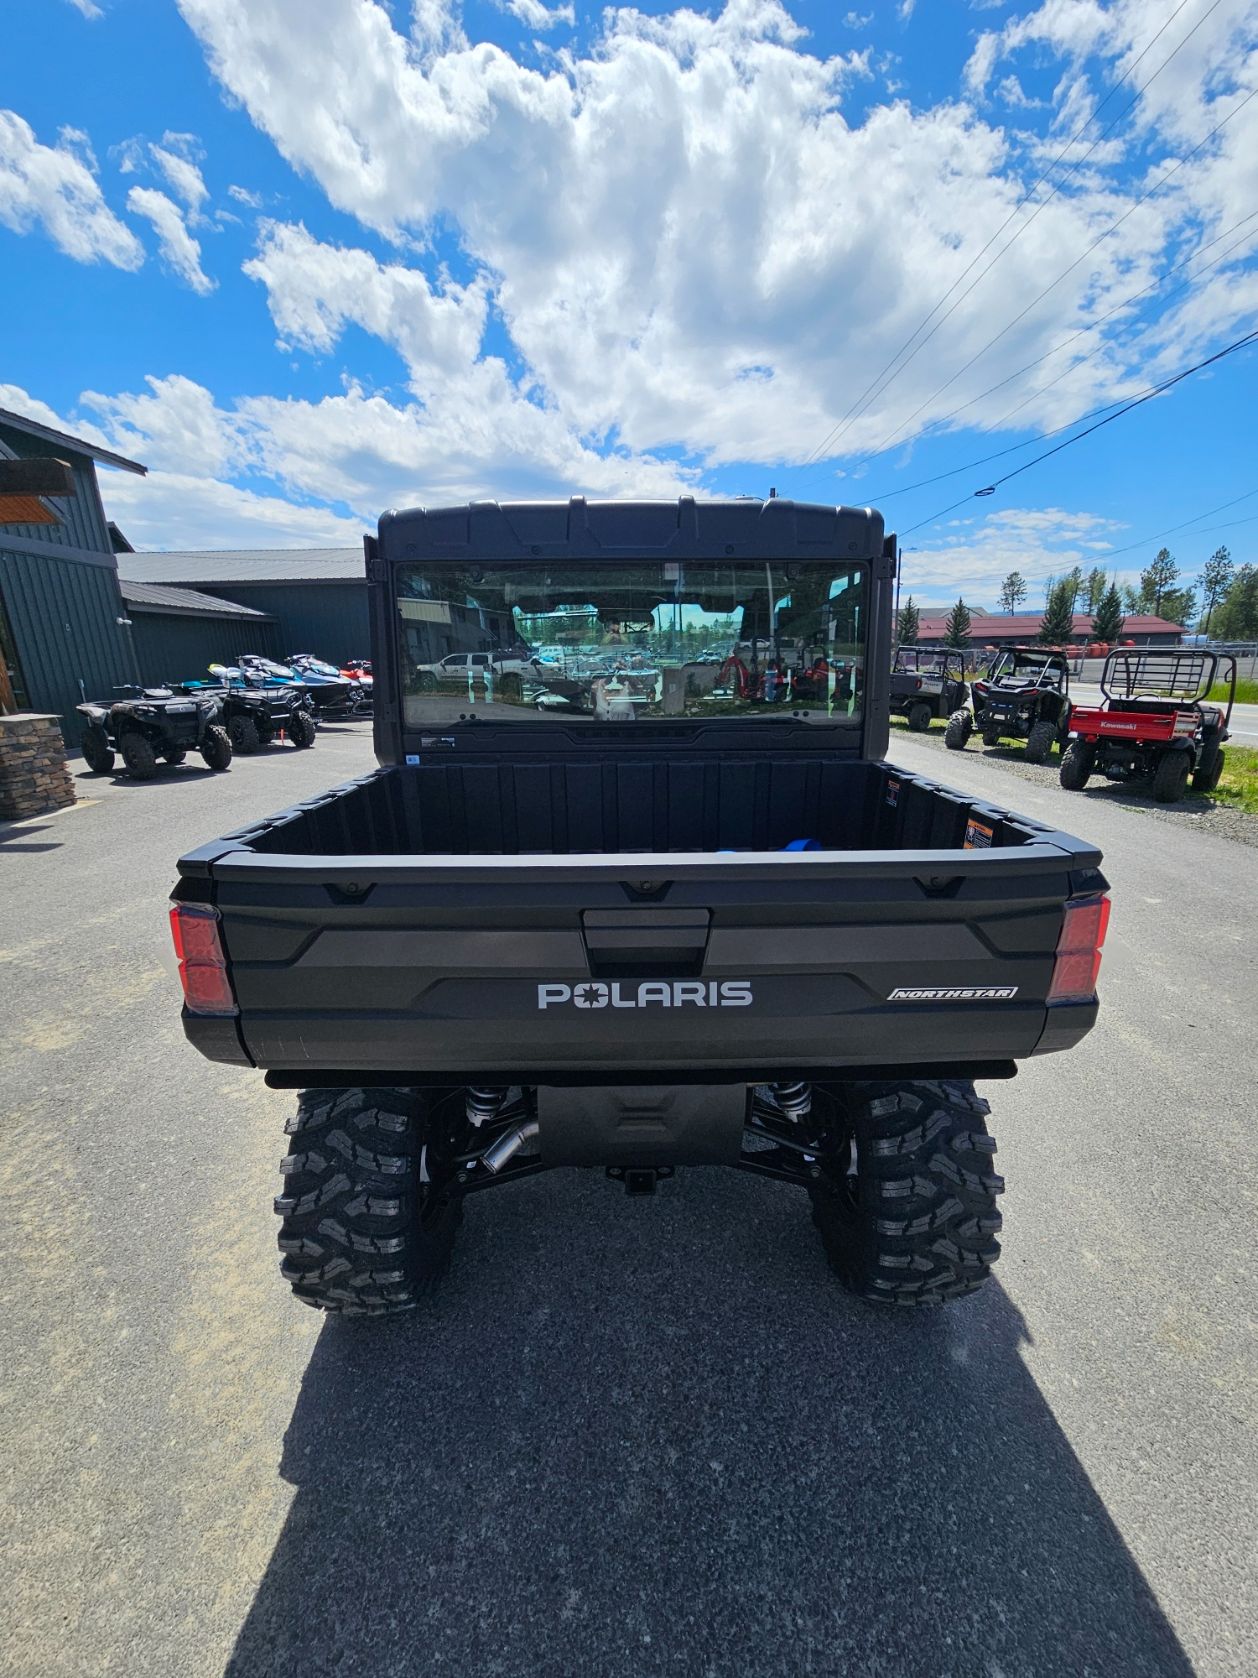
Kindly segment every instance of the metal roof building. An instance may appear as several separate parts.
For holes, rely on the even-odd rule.
[[[281,654],[276,623],[269,614],[191,589],[121,581],[120,589],[132,630],[132,637],[143,683],[156,684],[204,677],[210,663],[232,664],[242,652],[254,652],[274,658]]]
[[[71,468],[74,494],[30,498],[29,519],[0,525],[0,650],[17,707],[57,714],[69,741],[77,742],[79,721],[73,709],[85,697],[109,696],[114,688],[137,678],[111,542],[96,475],[97,463],[144,475],[141,464],[17,413],[0,408],[0,460],[59,458]]]
[[[973,648],[1033,643],[1037,639],[1043,619],[1043,613],[1019,614],[982,614],[974,613],[969,638]],[[1184,632],[1182,626],[1150,614],[1131,614],[1124,619],[1121,640],[1152,647],[1178,645]],[[921,645],[943,644],[946,628],[946,615],[924,615],[920,617],[918,639]],[[1085,645],[1094,640],[1092,614],[1076,612],[1073,617],[1072,644]]]
[[[362,547],[271,550],[207,550],[119,554],[119,565],[126,582],[197,591],[255,610],[272,622],[276,639],[272,644],[278,657],[307,651],[336,663],[369,655],[370,640],[364,553]],[[250,646],[236,651],[266,651],[265,646]]]

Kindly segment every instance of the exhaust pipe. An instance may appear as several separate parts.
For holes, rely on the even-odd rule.
[[[538,1136],[540,1127],[536,1118],[522,1124],[499,1139],[481,1157],[484,1167],[495,1175],[528,1143]]]

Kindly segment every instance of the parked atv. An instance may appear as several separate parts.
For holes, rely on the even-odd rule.
[[[147,780],[156,774],[159,759],[173,766],[183,762],[189,750],[197,750],[210,770],[228,770],[233,755],[231,740],[222,723],[221,696],[211,693],[196,695],[174,692],[170,687],[128,687],[117,690],[127,696],[115,702],[86,702],[75,708],[87,722],[80,743],[90,770],[102,774],[112,772],[119,753],[130,777]]]
[[[964,654],[954,650],[904,645],[896,650],[890,681],[890,705],[892,713],[906,716],[911,731],[926,732],[932,719],[948,718],[969,700],[969,688],[964,679]]]
[[[1071,738],[1060,765],[1060,783],[1066,790],[1081,790],[1095,771],[1116,782],[1148,775],[1154,800],[1169,803],[1179,800],[1191,780],[1193,791],[1208,793],[1216,789],[1223,770],[1237,677],[1235,657],[1210,651],[1147,651],[1115,650],[1107,656],[1101,679],[1103,706],[1075,708],[1071,720]],[[1229,689],[1226,707],[1206,702],[1223,666]]]
[[[221,691],[223,717],[234,751],[240,755],[249,755],[272,742],[281,731],[295,748],[305,749],[314,745],[317,731],[310,701],[302,689],[293,684],[277,684],[271,687],[247,686],[237,669],[213,664],[209,672],[223,684]]]
[[[945,745],[954,750],[964,749],[972,732],[978,730],[985,745],[992,748],[1008,737],[1026,740],[1025,755],[1028,761],[1039,765],[1048,761],[1055,743],[1064,751],[1070,729],[1069,666],[1063,653],[1032,646],[1013,646],[997,653],[985,677],[975,680],[972,687],[972,709],[958,709],[951,714],[945,732]]]

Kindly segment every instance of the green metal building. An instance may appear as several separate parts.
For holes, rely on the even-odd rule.
[[[143,475],[145,468],[134,461],[8,410],[0,409],[0,459],[52,457],[65,461],[73,471],[74,495],[38,498],[38,522],[0,525],[0,648],[18,708],[57,714],[68,741],[77,743],[79,729],[74,707],[84,699],[111,695],[115,687],[138,679],[113,551],[96,475],[97,464]]]
[[[118,562],[124,582],[161,587],[169,594],[190,589],[262,613],[264,622],[241,623],[238,652],[278,653],[278,657],[308,653],[335,663],[371,655],[364,552],[362,547],[289,550],[208,550],[171,552],[119,553]],[[264,639],[272,630],[276,640]]]

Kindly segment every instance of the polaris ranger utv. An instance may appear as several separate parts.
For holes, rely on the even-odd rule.
[[[885,763],[894,543],[870,509],[684,498],[678,502],[492,503],[387,513],[367,547],[376,688],[376,772],[184,855],[172,913],[190,1041],[211,1060],[265,1069],[270,1087],[300,1090],[280,1198],[282,1269],[300,1300],[333,1312],[384,1313],[411,1307],[446,1265],[466,1197],[554,1166],[600,1167],[632,1193],[648,1193],[679,1166],[724,1164],[800,1187],[838,1276],[865,1301],[932,1306],[978,1288],[999,1254],[995,1149],[973,1081],[1013,1077],[1018,1059],[1071,1048],[1091,1029],[1109,897],[1094,846]],[[654,676],[634,706],[543,708],[499,684],[436,690],[422,675],[448,653],[547,643],[579,613],[592,687],[606,665],[637,655]],[[763,646],[780,680],[738,693],[714,686],[702,652],[717,638]]]
[[[968,702],[970,690],[964,678],[965,658],[960,651],[907,644],[897,648],[891,670],[889,700],[891,713],[905,716],[911,731],[926,732],[933,718],[946,719]]]

